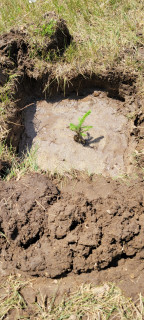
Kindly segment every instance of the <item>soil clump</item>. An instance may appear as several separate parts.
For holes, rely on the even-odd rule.
[[[0,193],[1,213],[0,211],[1,250],[0,254],[1,266],[0,271],[2,276],[14,273],[20,273],[33,276],[55,279],[70,277],[87,274],[86,278],[90,283],[92,279],[104,281],[118,281],[119,284],[126,277],[126,281],[137,283],[135,293],[139,292],[144,293],[141,280],[144,273],[144,259],[143,241],[144,223],[143,219],[144,207],[143,181],[135,181],[135,185],[129,181],[129,185],[121,182],[94,176],[93,181],[82,179],[70,180],[60,193],[54,183],[45,175],[36,174],[30,175],[23,176],[19,181],[0,182]],[[128,294],[131,294],[129,287]]]

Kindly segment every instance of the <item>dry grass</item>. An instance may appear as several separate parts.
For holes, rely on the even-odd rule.
[[[86,69],[92,72],[94,70],[104,71],[108,68],[118,67],[122,70],[131,72],[142,73],[143,65],[142,57],[139,54],[139,47],[143,47],[144,43],[144,29],[143,16],[144,2],[135,0],[122,1],[116,0],[66,0],[38,0],[31,5],[27,0],[1,0],[0,9],[0,33],[10,30],[11,27],[18,27],[21,29],[29,24],[28,28],[30,37],[33,42],[33,31],[35,31],[43,20],[44,13],[51,11],[55,11],[58,16],[65,19],[69,29],[74,38],[73,42],[66,51],[64,59],[58,61],[56,71],[57,75],[62,76],[72,69],[82,73]],[[69,67],[63,67],[69,63]]]
[[[52,311],[56,315],[55,318],[51,317],[47,318],[51,320],[54,319],[87,319],[92,320],[97,319],[106,320],[111,319],[116,320],[121,319],[133,319],[138,320],[142,319],[143,311],[144,313],[142,297],[140,297],[139,305],[137,308],[134,304],[130,299],[126,299],[122,294],[121,290],[112,284],[106,284],[100,287],[83,286],[76,292],[69,297],[64,300],[59,306],[55,306]]]
[[[27,285],[28,285],[28,281],[22,281],[19,277],[15,277],[11,276],[1,282],[0,287],[0,319],[2,320],[7,318],[11,311],[16,311],[15,317],[15,319],[19,319],[18,318],[16,315],[17,314],[18,315],[20,310],[26,308],[26,304],[23,298],[20,293],[20,289]]]
[[[25,173],[34,172],[40,172],[40,171],[36,163],[36,158],[38,146],[33,147],[30,151],[28,150],[26,154],[20,159],[18,157],[17,158],[14,150],[12,147],[8,148],[6,144],[0,142],[0,158],[4,161],[8,162],[10,165],[10,169],[7,169],[5,173],[3,178],[8,181],[12,178],[15,177],[19,180],[21,176],[25,174]]]
[[[21,289],[32,284],[32,282],[24,280],[20,277],[16,276],[10,276],[1,283],[0,290],[1,294],[0,299],[0,319],[8,319],[9,314],[15,311],[15,319],[16,319],[59,320],[69,319],[74,320],[86,319],[93,320],[122,320],[126,319],[131,320],[142,320],[144,313],[144,300],[141,294],[135,304],[131,299],[129,299],[123,296],[121,290],[113,284],[105,284],[99,287],[94,287],[90,285],[82,286],[68,297],[61,297],[61,302],[58,304],[55,303],[56,294],[50,299],[45,298],[47,297],[40,296],[37,303],[29,304],[29,302],[25,300],[21,293]]]

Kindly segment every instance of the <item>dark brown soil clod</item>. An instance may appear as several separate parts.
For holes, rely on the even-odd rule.
[[[34,174],[25,176],[18,181],[1,182],[0,186],[1,190],[0,203],[1,203],[0,220],[0,228],[1,232],[0,241],[1,245],[0,258],[2,264],[1,275],[6,274],[24,272],[30,275],[34,275],[45,276],[49,278],[58,278],[63,277],[69,274],[78,274],[94,272],[99,275],[106,270],[115,268],[119,273],[119,279],[123,278],[123,268],[127,268],[127,277],[134,271],[136,280],[138,279],[140,270],[144,273],[144,265],[143,234],[144,230],[143,215],[143,205],[142,182],[136,182],[136,188],[131,185],[121,184],[111,180],[108,184],[105,179],[101,177],[97,178],[96,183],[80,182],[76,182],[74,191],[71,182],[66,191],[60,192],[45,175]]]

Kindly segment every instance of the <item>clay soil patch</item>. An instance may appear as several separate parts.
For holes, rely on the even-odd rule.
[[[32,146],[37,146],[37,163],[40,168],[44,170],[48,170],[52,173],[56,172],[62,174],[74,169],[87,171],[90,174],[96,173],[106,175],[117,176],[121,174],[130,173],[131,167],[132,153],[134,152],[136,144],[134,137],[130,137],[131,123],[128,118],[120,113],[123,108],[123,102],[113,99],[108,98],[105,92],[95,91],[90,94],[83,97],[72,95],[65,99],[59,96],[55,99],[51,99],[47,101],[37,101],[24,109],[23,118],[24,129],[19,146],[19,152],[21,153]],[[69,125],[72,121],[76,125],[78,122],[78,118],[83,116],[90,109],[92,114],[86,119],[84,125],[92,125],[93,127],[89,132],[85,139],[86,143],[85,146],[74,141],[74,133],[70,130]]]
[[[130,183],[129,186],[124,183],[106,179],[102,177],[95,177],[94,181],[86,180],[85,178],[70,180],[68,182],[61,192],[57,188],[45,175],[34,174],[25,176],[18,181],[1,182],[1,210],[0,214],[1,230],[1,235],[0,239],[1,243],[1,264],[0,271],[2,276],[13,273],[39,277],[44,277],[49,280],[44,280],[44,287],[47,282],[52,285],[54,279],[63,278],[62,287],[71,287],[72,281],[74,286],[82,282],[92,282],[97,284],[107,281],[113,281],[118,283],[124,290],[127,295],[135,296],[140,292],[144,294],[143,288],[144,264],[143,235],[144,230],[143,209],[143,183],[139,181],[135,181],[135,186]],[[38,284],[42,281],[38,279]]]

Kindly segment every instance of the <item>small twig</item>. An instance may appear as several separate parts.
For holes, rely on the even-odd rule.
[[[17,126],[25,126],[17,123],[15,123],[11,121],[7,121],[7,123],[9,123],[13,124]]]
[[[38,201],[35,199],[36,203],[45,211],[46,211],[45,207]]]
[[[32,104],[27,105],[24,107],[18,110],[19,111],[21,111],[34,104],[35,103],[30,103]]]
[[[7,242],[10,243],[8,239],[4,233],[2,232],[0,232],[0,236],[6,239]]]

